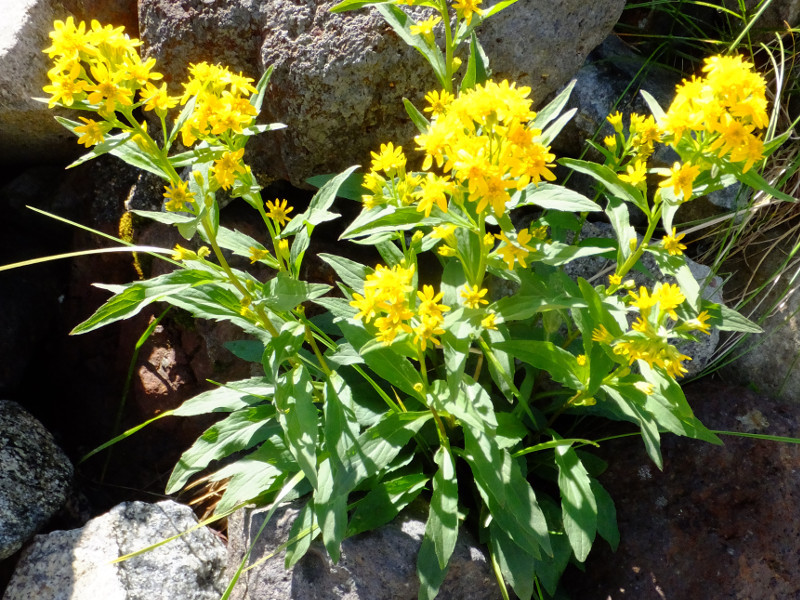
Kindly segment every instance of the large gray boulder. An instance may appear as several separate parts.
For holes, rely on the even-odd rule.
[[[22,555],[2,600],[178,600],[217,600],[224,591],[225,546],[207,527],[199,528],[171,542],[119,563],[111,562],[120,557],[142,549],[188,530],[198,523],[190,508],[171,501],[163,501],[156,504],[133,502],[120,504],[107,513],[90,521],[82,528],[69,531],[58,531],[36,537]]]
[[[414,503],[390,523],[376,530],[349,538],[343,542],[341,560],[334,566],[320,542],[314,542],[305,556],[290,570],[284,569],[284,554],[279,547],[286,542],[298,510],[296,505],[281,507],[267,524],[257,541],[249,560],[253,568],[244,572],[234,589],[231,600],[416,600],[419,587],[416,571],[416,558],[425,529],[426,512],[422,503]],[[501,596],[486,554],[462,531],[451,560],[448,574],[437,596],[438,600],[493,600]],[[267,509],[242,509],[229,517],[229,575],[235,572],[262,525]]]
[[[287,123],[287,130],[261,136],[252,142],[253,156],[261,158],[256,166],[268,176],[287,179],[298,186],[310,175],[340,171],[354,163],[369,164],[369,153],[388,141],[405,145],[410,152],[415,131],[401,104],[404,96],[421,106],[424,93],[438,86],[426,61],[397,37],[373,8],[338,15],[329,12],[335,1],[241,0],[229,3],[211,3],[195,0],[177,3],[166,0],[141,0],[139,6],[141,37],[148,46],[147,55],[156,57],[167,80],[176,85],[185,78],[187,64],[204,60],[224,63],[255,78],[270,65],[275,69],[263,113],[266,120]],[[624,0],[602,0],[592,3],[570,0],[554,3],[521,0],[484,24],[478,31],[496,77],[508,78],[533,87],[532,97],[538,104],[575,74],[591,49],[604,39],[622,11]]]
[[[0,400],[0,560],[12,555],[39,530],[43,527],[64,504],[72,481],[73,467],[69,460],[42,424],[15,402]]]

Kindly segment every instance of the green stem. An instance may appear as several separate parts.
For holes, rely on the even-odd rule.
[[[445,75],[444,88],[447,92],[452,93],[453,88],[452,84],[453,70],[453,41],[449,11],[445,0],[441,0],[440,5],[440,13],[442,14],[445,34],[445,65],[446,71]]]
[[[638,247],[617,270],[615,274],[621,278],[625,276],[637,262],[643,254],[653,236],[656,227],[659,221],[663,207],[663,203],[659,203],[654,212],[650,217],[648,228],[644,235],[641,243]],[[606,289],[606,295],[610,295],[617,291],[620,285],[613,285]],[[628,243],[628,240],[619,240],[619,243]]]

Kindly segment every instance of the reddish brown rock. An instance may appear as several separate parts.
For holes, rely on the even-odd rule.
[[[604,453],[611,466],[600,479],[616,502],[621,539],[617,553],[611,552],[606,544],[599,542],[586,563],[586,574],[568,573],[563,582],[574,598],[606,600],[721,599],[800,599],[800,521],[796,518],[800,494],[800,445],[723,436],[724,447],[665,435],[663,444],[664,469],[661,473],[647,458],[638,439],[631,438],[605,444]],[[709,381],[688,387],[687,394],[699,418],[711,429],[785,436],[800,437],[800,407],[777,404],[744,388],[728,387]]]

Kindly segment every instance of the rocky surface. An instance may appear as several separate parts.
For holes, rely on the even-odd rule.
[[[382,599],[416,600],[419,585],[416,573],[416,558],[425,529],[426,511],[417,504],[412,504],[395,521],[372,532],[346,539],[342,545],[342,557],[334,566],[320,542],[314,542],[306,555],[290,571],[284,570],[284,553],[280,552],[242,575],[231,596],[233,600],[374,600]],[[499,597],[499,591],[485,552],[462,531],[452,557],[447,577],[437,597],[441,600],[487,600]],[[230,575],[236,570],[262,524],[267,510],[242,509],[229,517],[229,551],[228,568]],[[250,565],[270,554],[286,541],[297,510],[290,507],[279,509],[264,529],[250,557]]]
[[[663,437],[664,468],[662,473],[649,461],[638,437],[604,443],[603,454],[611,466],[600,480],[615,501],[622,542],[615,554],[602,541],[592,550],[586,565],[586,575],[568,571],[563,581],[572,598],[650,600],[694,598],[734,599],[800,599],[800,524],[796,517],[800,486],[800,445],[723,436],[724,447],[672,436]],[[795,437],[800,433],[800,408],[796,405],[781,405],[745,389],[707,380],[687,388],[687,396],[699,419],[711,429]]]
[[[23,552],[11,581],[3,596],[4,600],[149,600],[217,600],[224,590],[225,549],[223,544],[208,528],[202,527],[164,545],[118,563],[111,563],[115,559],[184,532],[196,525],[197,521],[191,510],[170,500],[154,504],[132,502],[119,505],[106,514],[91,520],[84,528],[68,531],[57,531],[36,538]]]
[[[353,164],[368,164],[370,153],[388,140],[411,146],[411,137],[416,133],[403,108],[402,99],[407,97],[420,106],[425,92],[436,87],[430,67],[415,50],[406,46],[385,24],[373,8],[342,14],[328,12],[335,2],[272,0],[260,3],[247,0],[222,4],[191,0],[178,4],[165,0],[141,0],[139,12],[142,37],[148,47],[148,55],[156,57],[167,79],[175,83],[184,79],[188,63],[204,60],[221,61],[256,78],[269,65],[275,69],[263,111],[265,120],[286,123],[289,129],[253,139],[251,150],[262,158],[256,166],[270,177],[284,178],[299,186],[310,175],[340,171]],[[507,77],[533,87],[533,97],[538,103],[573,76],[590,50],[605,38],[625,5],[622,0],[606,0],[590,4],[574,0],[554,4],[522,0],[488,21],[478,32],[497,77]]]
[[[0,400],[0,490],[0,560],[9,557],[46,524],[65,502],[72,481],[73,467],[69,460],[40,422],[15,402]]]

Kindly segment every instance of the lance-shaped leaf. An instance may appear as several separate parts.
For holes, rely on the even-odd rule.
[[[317,459],[318,417],[317,410],[313,402],[313,385],[308,371],[304,365],[300,364],[289,372],[282,375],[276,384],[275,405],[278,411],[278,419],[283,429],[285,442],[303,472],[313,487],[317,489]]]
[[[562,520],[565,531],[577,560],[583,562],[588,555],[595,537],[597,525],[597,504],[591,486],[591,482],[587,472],[576,452],[569,446],[557,446],[554,450],[555,461],[558,468],[558,481],[561,497]]]

